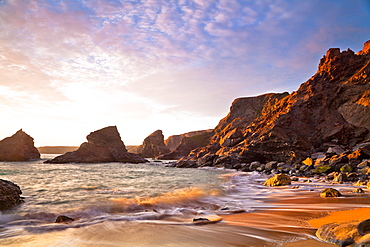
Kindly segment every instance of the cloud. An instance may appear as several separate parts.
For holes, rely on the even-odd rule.
[[[7,126],[11,126],[11,121],[28,121],[35,131],[46,121],[81,130],[98,128],[105,124],[119,124],[146,129],[154,126],[165,130],[161,125],[173,131],[192,127],[189,131],[217,124],[217,120],[225,115],[233,99],[242,96],[250,96],[267,92],[293,90],[315,72],[319,59],[329,47],[336,46],[346,49],[354,45],[360,50],[370,30],[368,23],[369,14],[361,1],[348,2],[326,1],[296,1],[276,0],[272,1],[194,0],[162,1],[158,0],[136,1],[100,0],[93,1],[7,0],[0,4],[0,90],[1,115],[8,116]]]

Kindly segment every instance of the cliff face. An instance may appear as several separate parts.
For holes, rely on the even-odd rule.
[[[40,154],[34,145],[33,138],[20,129],[13,136],[3,139],[0,143],[0,161],[27,161],[40,158]]]
[[[254,98],[235,100],[228,116],[222,120],[215,130],[216,134],[212,136],[210,145],[193,151],[183,161],[194,161],[205,160],[210,164],[215,164],[220,157],[227,156],[238,162],[264,161],[272,161],[297,162],[315,152],[325,151],[330,143],[338,144],[350,148],[370,137],[370,42],[366,42],[363,50],[356,54],[350,50],[341,52],[338,48],[329,49],[319,64],[317,73],[306,82],[302,84],[298,90],[289,95],[281,94],[264,95]],[[262,107],[259,115],[254,113],[259,111],[246,105],[253,101],[258,101]]]
[[[125,145],[122,141],[116,126],[110,126],[91,133],[87,136],[88,142],[83,143],[76,151],[70,152],[56,157],[52,160],[47,161],[47,163],[86,163],[109,162],[141,163],[146,162],[146,160],[135,154],[127,152]]]
[[[213,134],[213,130],[209,130],[207,131],[198,131],[199,134],[197,134],[189,136],[183,136],[180,143],[175,150],[157,157],[158,159],[171,160],[176,160],[188,155],[192,150],[201,147],[205,146],[209,143],[210,139],[210,138]]]
[[[187,137],[191,137],[202,134],[207,132],[208,133],[212,131],[212,130],[208,129],[210,130],[203,130],[188,132],[183,134],[177,135],[173,135],[167,138],[165,141],[166,146],[172,151],[176,150],[176,149],[181,143],[183,138]]]
[[[157,130],[144,139],[143,144],[135,149],[135,153],[139,154],[141,157],[150,158],[154,158],[160,155],[170,152],[169,148],[165,145],[164,141],[164,137],[162,131],[163,130]]]

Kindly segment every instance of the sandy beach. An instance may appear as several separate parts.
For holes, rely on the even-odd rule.
[[[301,194],[299,199],[291,198],[275,200],[270,203],[279,204],[279,208],[271,208],[261,209],[246,213],[220,215],[223,221],[211,224],[194,224],[191,217],[179,219],[172,217],[157,221],[112,221],[99,223],[89,226],[44,232],[37,232],[27,235],[9,236],[0,240],[0,245],[7,246],[33,247],[68,246],[78,247],[97,246],[218,246],[278,246],[289,247],[298,246],[302,247],[309,246],[329,247],[335,245],[319,241],[315,235],[317,228],[324,224],[336,221],[344,221],[348,219],[366,219],[370,213],[370,208],[365,206],[370,204],[370,198],[367,193],[359,197],[344,196],[343,198],[322,198],[316,193],[306,193]]]

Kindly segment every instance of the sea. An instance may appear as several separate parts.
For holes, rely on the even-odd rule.
[[[301,225],[302,231],[297,233],[298,226],[294,224],[283,230],[266,226],[264,230],[263,219],[258,222],[247,222],[248,227],[256,230],[251,233],[246,233],[240,228],[227,230],[228,223],[222,220],[224,216],[236,215],[245,213],[295,210],[310,212],[315,208],[322,210],[336,210],[350,204],[345,201],[334,200],[323,204],[280,202],[288,199],[301,200],[316,194],[327,185],[315,178],[309,183],[302,178],[293,185],[282,188],[270,188],[262,185],[269,176],[254,172],[248,173],[222,169],[182,169],[169,166],[168,162],[153,160],[144,164],[105,163],[83,164],[44,164],[45,160],[55,157],[55,155],[42,155],[42,159],[28,162],[0,162],[0,178],[11,181],[19,185],[23,193],[24,203],[0,214],[0,245],[5,246],[278,246],[285,242],[301,238],[315,238],[314,230],[308,226]],[[223,238],[221,232],[238,232],[238,236],[229,236],[236,239],[240,237],[240,241],[228,242]],[[75,219],[72,223],[54,223],[59,214]],[[162,234],[153,236],[145,232],[155,232],[161,229]],[[202,236],[190,236],[195,232],[206,231]],[[266,234],[266,230],[282,232],[282,234]],[[347,190],[348,186],[336,185],[339,190]],[[74,230],[73,238],[64,236]],[[130,233],[116,230],[121,229],[132,229]],[[184,232],[185,235],[178,236],[173,231]],[[202,242],[203,236],[208,236],[209,240]],[[102,231],[107,233],[103,236],[98,237]],[[118,236],[125,236],[123,240]]]

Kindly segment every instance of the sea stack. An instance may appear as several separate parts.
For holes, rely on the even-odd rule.
[[[48,163],[88,163],[111,162],[136,163],[143,163],[147,161],[145,159],[135,154],[127,152],[127,149],[122,141],[119,133],[116,126],[110,126],[99,130],[92,132],[86,137],[88,142],[82,143],[78,150],[71,152],[58,156],[53,159],[45,162]]]
[[[170,151],[170,149],[165,145],[164,141],[164,137],[162,131],[163,130],[157,130],[144,139],[143,144],[138,147],[136,151],[141,157],[148,158],[154,158],[160,155],[171,152]]]
[[[0,161],[27,161],[41,158],[40,157],[40,153],[34,145],[34,139],[26,133],[21,129],[15,133],[15,134],[0,141]]]

